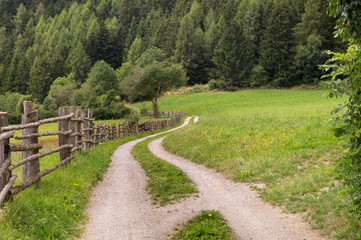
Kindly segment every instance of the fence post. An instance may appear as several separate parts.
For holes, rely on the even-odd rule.
[[[69,120],[67,119],[63,120],[58,122],[58,131],[60,131],[64,132],[69,130]],[[70,143],[70,139],[69,135],[59,135],[58,140],[59,138],[59,146],[65,145]],[[70,155],[71,150],[69,149],[65,149],[60,151],[60,162],[61,162],[67,158],[71,156]],[[60,107],[59,110],[59,117],[62,116],[68,115],[70,111],[69,108],[70,107]]]
[[[76,133],[76,129],[77,121],[75,120],[71,120],[70,118],[69,125],[69,129],[72,130],[72,134]],[[69,141],[69,143],[73,145],[73,148],[76,147],[75,142],[75,136],[73,135],[74,136],[70,136]],[[72,118],[76,119],[75,115],[76,109],[74,106],[71,106],[69,109],[69,114],[74,113],[74,117]]]
[[[22,181],[25,182],[32,178],[35,178],[36,176],[40,171],[40,169],[39,158],[27,163],[22,166]],[[32,102],[28,101],[24,101],[23,104],[24,113],[22,117],[22,124],[24,124],[33,123],[38,121],[38,111],[33,111],[32,106]],[[27,135],[35,133],[38,133],[38,127],[34,127],[30,128],[26,128],[22,130],[22,136]],[[23,139],[22,142],[23,145],[33,144],[37,144],[38,142],[38,137],[31,137],[33,138]],[[22,159],[24,159],[32,155],[39,153],[39,152],[38,148],[37,150],[32,150],[24,151],[22,154]]]
[[[0,142],[0,168],[6,160],[11,158],[11,155],[8,149],[4,147],[9,144],[9,140],[5,140]],[[1,191],[9,180],[10,176],[11,176],[11,172],[8,171],[1,175],[0,176],[0,193]],[[0,112],[0,133],[2,133],[1,128],[4,127],[8,126],[8,113],[4,112]]]
[[[81,123],[81,121],[77,121],[75,127],[75,132],[76,134],[80,134],[82,133],[81,128],[82,121]],[[82,110],[80,106],[77,106],[75,113],[75,118],[78,120],[80,120],[81,116],[81,112]],[[75,139],[75,143],[76,147],[80,147],[81,146],[81,142],[82,138],[81,136],[76,136]]]
[[[89,119],[88,126],[90,130],[89,131],[89,140],[92,140],[93,139],[94,131],[93,115],[93,110],[90,108],[88,108],[88,117]],[[89,149],[92,145],[92,144],[90,141],[89,145]]]

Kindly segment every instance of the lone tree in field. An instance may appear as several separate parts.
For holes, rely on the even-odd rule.
[[[154,117],[157,118],[158,116],[158,100],[162,93],[171,89],[179,87],[185,84],[187,80],[186,72],[184,70],[182,66],[178,64],[174,64],[169,61],[165,61],[161,62],[156,61],[151,64],[143,68],[136,66],[134,68],[132,74],[131,74],[121,82],[120,87],[123,93],[128,97],[130,101],[151,101],[153,105]]]

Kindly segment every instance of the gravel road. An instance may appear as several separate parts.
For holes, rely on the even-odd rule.
[[[220,174],[165,151],[161,145],[163,138],[152,141],[149,145],[150,150],[159,157],[181,168],[197,185],[199,192],[199,197],[192,197],[175,204],[163,207],[153,206],[150,197],[145,190],[147,178],[143,170],[131,154],[133,147],[138,143],[148,138],[162,134],[160,133],[130,142],[120,146],[113,155],[111,164],[101,183],[95,187],[87,211],[90,220],[85,227],[85,232],[80,239],[99,240],[138,240],[147,239],[156,240],[169,239],[170,235],[174,233],[173,229],[180,223],[184,223],[202,210],[217,210],[221,212],[239,239],[244,240],[304,240],[317,240],[326,239],[321,237],[296,215],[282,213],[280,209],[274,208],[270,205],[262,202],[257,193],[253,191],[245,184],[235,183],[226,179]],[[191,118],[187,118],[183,125],[169,131],[174,131],[188,124]]]

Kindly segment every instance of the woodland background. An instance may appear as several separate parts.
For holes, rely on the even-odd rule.
[[[271,87],[289,87],[302,84],[318,84],[322,72],[316,66],[324,63],[328,58],[324,50],[340,51],[344,49],[341,40],[334,38],[335,19],[326,14],[327,0],[181,0],[80,0],[76,1],[34,0],[30,1],[18,0],[0,0],[0,110],[10,112],[10,123],[20,121],[23,100],[35,100],[41,117],[52,117],[59,106],[71,104],[94,108],[96,118],[116,118],[128,113],[122,101],[130,98],[126,87],[135,79],[168,65],[170,72],[181,68],[185,72],[188,85],[209,83],[210,87],[225,90],[233,90],[238,88],[266,86]],[[132,100],[142,99],[142,96],[135,96]],[[115,108],[122,110],[114,112]]]

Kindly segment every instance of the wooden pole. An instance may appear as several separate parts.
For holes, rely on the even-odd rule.
[[[93,116],[93,110],[90,108],[88,108],[88,119],[89,117],[88,128],[92,129],[89,132],[89,140],[92,140],[93,139],[94,131]],[[89,145],[89,148],[93,147],[92,146],[91,142]]]
[[[82,134],[81,129],[82,122],[81,121],[77,121],[75,130],[77,134]],[[75,114],[75,118],[78,119],[80,119],[81,115],[81,112],[82,110],[80,106],[77,106]],[[78,135],[75,139],[76,147],[80,147],[81,145],[81,139],[82,137]]]
[[[40,171],[40,167],[39,158],[37,158],[32,161],[27,163],[22,166],[22,181],[25,182],[32,178],[35,178],[36,176]],[[28,101],[24,101],[23,104],[24,114],[22,117],[22,124],[25,124],[34,123],[38,121],[38,111],[33,111],[32,104],[32,102]],[[29,128],[26,128],[22,130],[22,135],[26,135],[39,133],[38,132],[38,127],[33,127]],[[34,137],[30,138],[24,139],[22,141],[22,145],[38,144],[38,137]],[[25,159],[31,156],[39,153],[39,149],[33,149],[35,150],[24,151],[22,154],[22,159]]]
[[[62,131],[65,132],[69,130],[69,119],[64,119],[66,120],[59,121],[58,124],[58,131]],[[63,146],[64,145],[68,145],[70,142],[70,136],[68,135],[59,135],[58,140],[59,138],[59,147]],[[60,162],[69,157],[70,157],[71,148],[66,148],[60,151]],[[60,107],[59,110],[59,116],[63,116],[68,115],[70,110],[69,107]]]
[[[75,134],[76,130],[77,121],[71,120],[70,118],[69,125],[69,130],[71,130],[73,134],[74,132]],[[69,139],[69,144],[72,144],[74,148],[75,146],[76,148],[75,142],[76,136],[74,135],[75,136],[70,136]],[[77,107],[72,106],[69,108],[69,112],[74,114],[75,116],[76,108]]]
[[[11,157],[10,153],[7,148],[6,150],[5,147],[8,143],[9,145],[9,139],[4,139],[6,140],[0,141],[0,169],[2,165],[3,167],[4,162]],[[9,180],[9,179],[11,172],[7,171],[4,171],[4,173],[0,174],[0,193],[2,190]],[[8,114],[5,112],[0,112],[0,130],[2,126],[3,127],[8,126]],[[1,133],[2,133],[1,129],[0,132]]]

